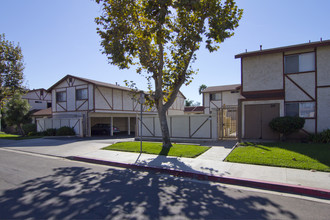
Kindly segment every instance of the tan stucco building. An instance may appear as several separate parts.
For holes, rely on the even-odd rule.
[[[241,58],[241,94],[245,99],[241,99],[240,112],[241,122],[239,126],[240,134],[240,138],[265,139],[276,139],[280,136],[270,129],[268,124],[274,117],[283,116],[299,116],[305,118],[305,125],[302,131],[306,134],[321,132],[326,129],[330,128],[330,40],[302,44],[257,51],[238,54],[235,58]]]

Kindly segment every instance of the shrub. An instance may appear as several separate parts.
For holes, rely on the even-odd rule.
[[[56,129],[52,128],[50,128],[46,130],[45,133],[46,136],[55,136],[56,134]]]
[[[39,136],[39,133],[35,131],[31,131],[30,133],[29,131],[27,135],[30,136]]]
[[[311,139],[309,140],[315,143],[330,143],[330,129],[328,129],[321,132],[322,133],[315,134],[311,134],[309,138]]]
[[[65,126],[60,128],[56,131],[56,136],[62,136],[75,135],[75,133],[74,129],[70,127]]]
[[[283,117],[277,117],[270,121],[269,125],[271,128],[273,130],[282,134],[287,135],[288,135],[301,129],[302,129],[305,123],[305,119],[304,118],[296,117],[287,116]]]
[[[37,128],[36,124],[31,124],[31,123],[29,124],[24,124],[22,127],[22,128],[24,131],[24,133],[29,135],[29,133],[33,132],[37,132]]]

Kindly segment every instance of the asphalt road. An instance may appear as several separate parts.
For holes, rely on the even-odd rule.
[[[133,170],[82,163],[59,158],[44,156],[5,149],[0,149],[0,219],[121,219],[221,219],[225,218],[234,219],[329,219],[330,213],[330,203],[302,198],[287,197],[282,195],[265,193],[229,187],[219,184],[176,177],[149,172],[144,172]]]

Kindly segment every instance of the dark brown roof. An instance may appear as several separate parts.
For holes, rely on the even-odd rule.
[[[52,109],[50,108],[46,108],[48,109],[43,109],[36,112],[31,115],[35,116],[51,116],[52,114]]]
[[[70,77],[73,78],[89,83],[100,86],[105,87],[118,89],[122,90],[131,91],[131,89],[127,87],[120,86],[108,83],[98,81],[84,78],[71,75],[67,75],[61,79],[56,83],[48,89],[49,92],[55,87],[61,83],[63,81]]]
[[[228,85],[216,86],[208,87],[201,92],[205,93],[214,92],[226,91],[239,90],[241,86],[241,84],[231,84],[233,85]]]
[[[184,110],[186,112],[200,112],[204,111],[204,108],[206,107],[200,106],[188,106],[190,107],[185,107]]]
[[[329,46],[330,44],[330,40],[327,40],[323,41],[313,42],[307,43],[294,45],[282,47],[279,47],[270,49],[255,51],[242,53],[235,55],[235,58],[240,58],[252,56],[268,54],[296,50],[312,48],[323,46]]]

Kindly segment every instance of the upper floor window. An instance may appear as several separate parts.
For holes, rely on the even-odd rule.
[[[296,54],[292,55],[288,55],[284,57],[284,69],[285,73],[297,73],[302,72],[315,71],[315,53],[313,52],[309,52],[311,53]]]
[[[304,118],[314,118],[315,116],[315,102],[302,102],[298,103],[298,102],[296,103],[288,103],[284,106],[286,107],[285,112],[286,116],[291,116],[295,117],[298,116]]]
[[[87,98],[87,89],[77,89],[76,92],[76,100],[86,100]]]
[[[56,101],[59,102],[65,102],[66,100],[66,92],[64,91],[60,92],[56,92]]]
[[[211,102],[213,100],[221,100],[221,93],[212,93],[210,94],[210,98]]]

